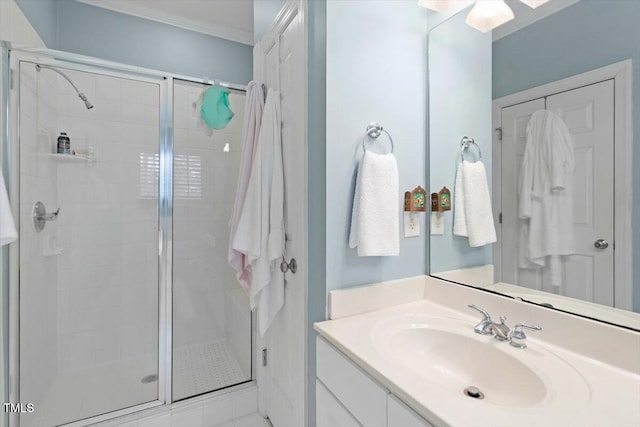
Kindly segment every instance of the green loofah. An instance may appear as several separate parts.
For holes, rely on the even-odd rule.
[[[229,106],[229,90],[226,88],[218,85],[214,85],[207,90],[203,96],[201,110],[201,116],[204,121],[210,128],[217,129],[221,129],[225,128],[234,116],[234,115]]]

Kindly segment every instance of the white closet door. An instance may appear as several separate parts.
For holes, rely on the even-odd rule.
[[[542,278],[539,270],[518,269],[518,247],[519,225],[517,204],[518,196],[518,178],[520,174],[526,143],[526,129],[532,115],[535,111],[546,108],[544,98],[541,98],[502,109],[502,173],[501,177],[502,185],[502,265],[503,275],[501,281],[535,289],[542,289]]]
[[[534,289],[558,293],[567,296],[606,305],[613,306],[614,296],[614,254],[613,247],[614,165],[613,138],[614,134],[613,81],[609,80],[547,97],[545,108],[558,114],[566,123],[573,137],[576,163],[574,178],[574,233],[576,253],[563,261],[563,285],[559,290],[549,286],[549,269],[518,269],[518,249],[517,186],[526,140],[526,127],[532,112],[545,107],[545,100],[542,98],[502,109],[503,138],[502,143],[502,211],[503,215],[502,242],[503,282],[512,283]],[[609,246],[605,249],[597,249],[593,244],[602,238]]]
[[[569,257],[564,265],[564,285],[562,291],[564,295],[609,306],[614,306],[614,104],[614,80],[606,81],[547,97],[547,109],[559,115],[567,125],[573,137],[576,166],[574,177],[574,233],[576,254]],[[607,249],[597,249],[593,244],[601,239],[608,243]]]

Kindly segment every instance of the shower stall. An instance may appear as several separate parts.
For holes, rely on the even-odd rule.
[[[11,427],[84,425],[252,382],[252,325],[247,299],[226,261],[230,218],[239,166],[245,95],[243,86],[230,85],[229,102],[235,115],[226,129],[212,131],[202,126],[194,105],[210,82],[58,52],[3,50],[3,108],[7,122],[0,155],[20,239],[3,250],[2,267],[3,316],[4,388],[10,401],[34,408],[7,414]],[[64,131],[71,141],[68,151],[58,150],[56,137]]]

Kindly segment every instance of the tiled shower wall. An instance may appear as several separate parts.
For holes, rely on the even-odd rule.
[[[207,86],[191,83],[176,81],[174,85],[174,305],[173,339],[175,348],[225,340],[242,369],[246,379],[250,379],[251,353],[251,320],[247,297],[238,284],[234,274],[227,263],[227,252],[229,236],[229,222],[235,195],[240,159],[245,95],[232,92],[229,97],[230,107],[235,115],[225,129],[209,131],[198,125],[198,118],[193,105]]]
[[[157,353],[158,315],[158,262],[157,257],[158,199],[145,193],[146,188],[157,185],[159,141],[159,85],[70,70],[66,72],[96,107],[88,111],[67,82],[58,77],[57,107],[59,112],[58,129],[69,133],[72,149],[84,154],[91,148],[95,154],[96,162],[55,160],[58,171],[57,185],[61,212],[58,222],[59,246],[65,250],[59,257],[59,281],[58,302],[60,309],[60,369],[78,369]]]
[[[141,376],[157,373],[158,329],[157,199],[142,193],[151,185],[157,186],[159,85],[70,70],[63,70],[96,106],[88,111],[66,80],[46,68],[37,73],[34,64],[23,62],[21,66],[20,119],[20,244],[21,396],[42,408],[46,402],[55,407],[55,397],[72,386],[68,374],[84,372],[83,377],[110,378],[115,388],[129,377],[139,385]],[[157,386],[152,383],[115,402],[109,402],[110,386],[101,385],[103,406],[94,411],[107,411],[155,399]],[[65,130],[71,138],[71,148],[85,154],[91,148],[95,154],[96,162],[56,156],[56,137]],[[33,205],[40,199],[50,213],[60,207],[59,217],[38,234],[32,224]]]

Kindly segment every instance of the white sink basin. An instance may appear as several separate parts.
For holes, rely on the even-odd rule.
[[[588,322],[561,322],[566,316],[544,309],[517,311],[523,303],[507,301],[496,299],[512,317],[507,323],[520,320],[540,323],[545,330],[539,333],[528,333],[527,348],[519,349],[488,336],[476,334],[473,329],[480,316],[466,308],[466,304],[456,303],[451,307],[434,303],[426,299],[314,324],[319,334],[346,355],[375,380],[435,426],[531,427],[552,426],[601,427],[611,425],[640,426],[640,412],[637,404],[640,399],[640,371],[602,362],[590,355],[603,351],[620,352],[622,347],[618,344],[606,350],[599,347],[603,343],[622,343],[620,335],[614,340],[603,339],[603,334],[611,328],[599,328],[591,350],[587,341],[580,353],[556,343],[564,336],[570,342],[574,335],[593,332]],[[464,394],[463,389],[474,385],[485,395],[482,400]],[[640,338],[630,333],[626,336],[632,346],[640,343]],[[468,302],[480,301],[484,295],[477,297],[470,289]],[[449,291],[448,284],[432,289],[435,293]],[[455,292],[450,298],[460,298]],[[623,360],[612,356],[610,360]]]
[[[501,405],[518,406],[531,406],[543,401],[547,394],[546,386],[536,373],[515,358],[489,344],[479,342],[455,333],[421,327],[402,330],[395,334],[389,342],[390,353],[397,361],[409,367],[426,380],[440,385],[453,391],[463,392],[469,386],[477,387],[484,395],[486,401]]]
[[[587,385],[577,373],[561,359],[549,352],[536,348],[517,349],[504,342],[499,342],[492,337],[475,334],[472,325],[460,320],[419,314],[409,314],[380,321],[373,329],[371,337],[375,348],[382,356],[412,372],[423,381],[436,385],[454,396],[466,399],[474,399],[464,394],[465,389],[473,385],[484,394],[481,402],[522,408],[542,405],[552,398],[570,398],[574,404],[587,404],[589,393]]]

